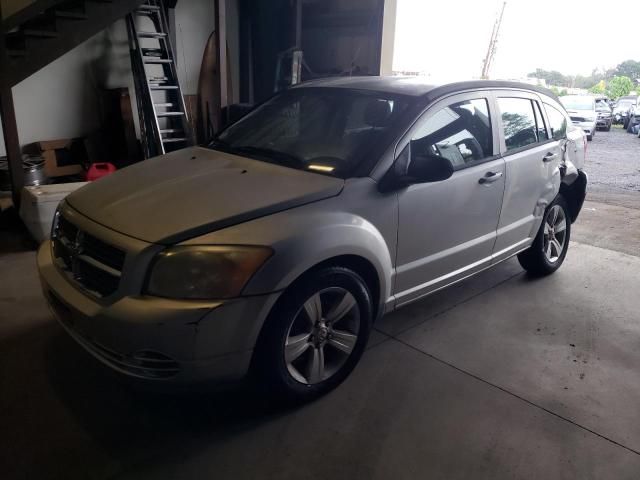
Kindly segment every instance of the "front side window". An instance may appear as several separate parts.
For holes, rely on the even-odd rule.
[[[567,125],[568,124],[566,116],[555,107],[546,103],[544,105],[549,121],[552,138],[555,140],[559,140],[566,137]]]
[[[370,155],[375,153],[377,144],[385,139],[387,133],[410,104],[405,97],[376,93],[366,93],[344,89],[300,88],[287,91],[273,98],[222,132],[210,146],[212,148],[294,168],[345,178],[349,177],[353,170]]]
[[[531,100],[524,98],[508,98],[498,98],[498,104],[500,109],[505,140],[507,150],[511,150],[524,147],[538,142],[538,134],[533,106]]]
[[[440,109],[431,115],[412,137],[412,154],[416,148],[417,153],[441,156],[450,160],[456,169],[462,168],[478,162],[493,155],[493,139],[487,99],[474,99],[454,103]]]

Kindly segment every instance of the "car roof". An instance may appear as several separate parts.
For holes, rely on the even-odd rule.
[[[428,99],[434,99],[443,95],[468,90],[497,88],[518,89],[538,92],[558,100],[557,96],[550,90],[540,87],[525,83],[511,81],[491,80],[475,80],[449,83],[437,85],[427,81],[424,77],[376,76],[358,76],[354,77],[332,77],[307,81],[292,88],[311,88],[315,87],[352,89],[418,97],[424,97]]]

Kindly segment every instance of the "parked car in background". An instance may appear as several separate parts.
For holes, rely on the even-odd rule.
[[[568,95],[559,98],[569,115],[573,124],[583,129],[587,136],[587,140],[591,141],[596,132],[597,124],[597,118],[596,103],[593,96],[583,95]]]
[[[105,365],[127,376],[163,384],[238,380],[250,373],[269,393],[306,401],[335,388],[355,367],[363,353],[374,321],[387,313],[517,255],[522,266],[534,275],[550,275],[562,265],[570,243],[571,226],[581,210],[588,180],[583,170],[586,145],[584,132],[572,126],[564,108],[552,91],[515,82],[473,81],[433,87],[414,78],[352,77],[311,81],[278,94],[223,131],[210,146],[184,149],[122,169],[67,196],[56,215],[51,239],[39,248],[38,264],[45,297],[68,334]]]
[[[640,97],[636,97],[630,107],[628,111],[627,125],[626,126],[627,132],[632,133],[634,132],[634,128],[640,123]]]
[[[618,99],[615,106],[613,110],[614,122],[616,124],[622,124],[625,129],[628,123],[628,118],[629,110],[632,105],[636,101],[637,97],[635,96],[625,96]]]
[[[596,127],[607,131],[610,131],[613,120],[612,114],[612,110],[609,106],[605,101],[597,101],[596,104],[597,119],[596,123]]]

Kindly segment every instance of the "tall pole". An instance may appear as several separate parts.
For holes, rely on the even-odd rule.
[[[482,79],[489,79],[489,70],[496,51],[496,46],[499,32],[502,21],[503,16],[507,1],[504,1],[499,16],[494,23],[487,51],[485,58],[483,62],[483,66],[481,76]]]
[[[4,30],[0,27],[0,115],[8,163],[10,177],[12,186],[13,202],[16,208],[19,206],[20,198],[20,192],[22,188],[24,179],[21,150],[20,145],[13,101],[11,85],[8,76],[7,66],[8,64],[8,53],[6,48]],[[1,6],[0,8],[0,20],[2,17]]]

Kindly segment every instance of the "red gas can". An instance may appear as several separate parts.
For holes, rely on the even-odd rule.
[[[86,181],[94,181],[99,179],[116,171],[116,167],[111,163],[105,162],[100,163],[96,163],[92,164],[86,174]]]

